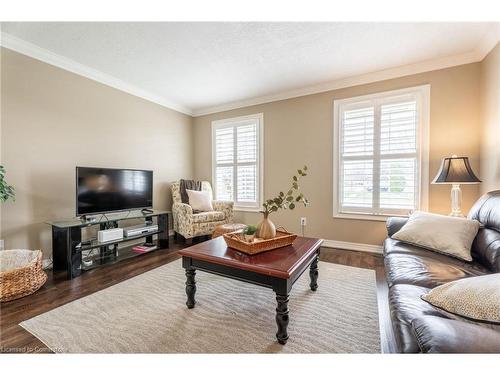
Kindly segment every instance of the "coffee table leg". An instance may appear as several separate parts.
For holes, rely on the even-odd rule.
[[[318,272],[318,267],[319,255],[315,257],[310,266],[310,272],[309,270],[310,278],[310,287],[312,291],[316,291],[318,287],[318,286],[317,282],[319,273]]]
[[[186,304],[189,309],[194,308],[196,301],[195,302],[196,285],[195,276],[196,272],[195,269],[191,268],[187,268],[185,272],[186,276],[186,288],[187,300]]]
[[[289,295],[281,295],[277,294],[276,297],[277,302],[276,317],[276,321],[278,328],[276,335],[278,342],[283,345],[287,343],[288,337],[287,328],[289,321],[289,311],[288,309]]]

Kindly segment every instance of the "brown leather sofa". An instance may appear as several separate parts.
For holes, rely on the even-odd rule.
[[[500,189],[486,194],[477,201],[470,211],[468,217],[479,221],[482,225],[473,243],[472,250],[473,262],[466,262],[389,238],[403,226],[407,219],[392,217],[387,220],[387,229],[389,237],[384,241],[384,252],[385,271],[389,289],[389,301],[392,323],[399,352],[406,353],[500,353],[500,326],[468,322],[461,319],[454,319],[444,315],[420,298],[422,294],[439,285],[462,278],[500,272]]]

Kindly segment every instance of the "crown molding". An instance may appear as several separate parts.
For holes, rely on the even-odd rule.
[[[461,54],[423,61],[413,64],[385,69],[364,74],[339,79],[328,82],[264,96],[208,107],[197,110],[193,110],[193,117],[197,117],[210,114],[283,100],[309,95],[355,86],[416,74],[482,61],[486,56],[496,45],[500,39],[500,22],[490,28],[476,48],[475,50]]]
[[[52,65],[98,82],[173,110],[195,117],[227,111],[240,108],[252,106],[314,94],[401,77],[481,61],[496,45],[500,39],[500,23],[497,23],[487,32],[474,51],[456,55],[439,58],[408,65],[391,68],[339,79],[328,82],[267,95],[193,110],[178,104],[158,95],[149,92],[117,78],[37,46],[4,32],[0,33],[0,46],[4,47]]]
[[[492,26],[484,36],[478,45],[476,49],[479,56],[481,56],[481,60],[485,58],[495,47],[499,43],[500,39],[500,22]]]
[[[299,97],[355,86],[377,82],[430,71],[476,62],[482,60],[482,55],[476,51],[466,53],[437,59],[425,61],[419,63],[392,68],[344,78],[316,85],[301,88],[270,95],[243,100],[201,109],[193,111],[193,116],[196,117],[246,107]]]
[[[117,78],[57,54],[16,37],[5,32],[1,32],[0,46],[60,68],[103,84],[127,93],[176,111],[192,116],[192,110],[169,100],[165,98],[147,91]]]

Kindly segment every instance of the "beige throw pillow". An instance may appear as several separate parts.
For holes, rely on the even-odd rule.
[[[431,291],[421,297],[422,299],[436,307],[450,313],[459,315],[465,318],[488,323],[500,324],[500,273],[497,273],[488,275],[466,278],[447,283],[432,289]]]
[[[472,261],[471,252],[472,243],[479,229],[480,225],[478,221],[461,218],[435,214],[419,211],[415,211],[409,218],[406,224],[397,232],[392,237],[392,238],[438,252],[468,261]]]
[[[203,191],[190,190],[186,189],[188,196],[189,200],[189,204],[193,210],[205,212],[206,211],[213,211],[213,208],[211,200],[211,196],[210,192],[201,190]]]

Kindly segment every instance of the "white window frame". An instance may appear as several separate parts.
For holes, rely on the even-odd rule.
[[[384,104],[388,102],[388,98],[410,96],[417,98],[417,110],[419,121],[417,125],[417,168],[416,173],[418,178],[417,209],[424,210],[428,210],[429,174],[429,137],[430,115],[430,84],[395,90],[337,100],[334,100],[333,117],[333,143],[334,147],[333,152],[333,218],[354,219],[384,221],[390,216],[406,216],[409,210],[400,210],[398,213],[393,210],[389,212],[380,209],[376,212],[358,212],[350,211],[343,212],[340,201],[342,194],[342,186],[340,186],[341,179],[339,178],[341,170],[341,146],[342,136],[341,121],[340,117],[343,112],[343,108],[347,106],[351,108],[357,104],[361,107],[371,103],[375,103],[382,100]],[[374,131],[380,128],[380,124],[376,122],[378,117],[376,113],[375,118]],[[376,156],[374,147],[374,153],[373,158],[380,158],[380,154]],[[390,158],[395,157],[391,153]],[[374,173],[379,173],[379,171],[374,171]]]
[[[211,125],[212,139],[212,184],[214,191],[214,197],[217,197],[216,170],[217,165],[216,160],[216,153],[215,130],[222,128],[231,128],[237,126],[250,120],[255,120],[258,122],[257,131],[257,160],[255,164],[257,165],[257,200],[256,204],[246,204],[243,202],[237,202],[237,175],[236,170],[238,165],[253,164],[253,162],[249,163],[237,163],[236,159],[237,155],[236,150],[236,138],[234,139],[235,145],[234,149],[233,164],[229,164],[234,167],[233,174],[233,186],[234,190],[233,194],[234,200],[234,211],[241,211],[258,212],[262,210],[262,206],[264,194],[264,184],[263,180],[264,172],[264,118],[263,113],[249,115],[213,121]]]

